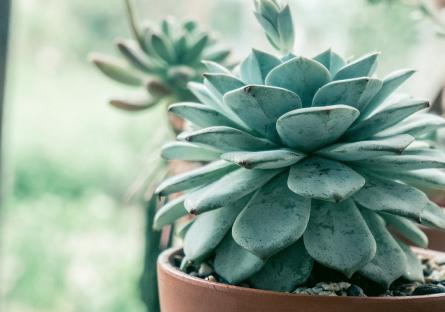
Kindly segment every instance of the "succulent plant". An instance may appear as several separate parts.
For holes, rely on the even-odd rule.
[[[92,53],[91,59],[100,71],[110,78],[124,85],[135,87],[141,87],[145,89],[144,96],[135,99],[115,98],[109,102],[115,107],[131,111],[136,111],[149,108],[167,98],[169,102],[194,100],[194,97],[187,88],[187,82],[200,80],[205,67],[201,62],[202,59],[218,62],[225,62],[230,52],[219,45],[217,41],[207,33],[200,30],[196,22],[192,21],[181,22],[173,18],[167,18],[162,21],[157,29],[145,23],[141,30],[135,20],[130,0],[126,0],[127,7],[133,32],[133,39],[118,39],[116,43],[122,59],[112,57],[98,53]]]
[[[188,85],[201,103],[177,103],[170,106],[170,111],[190,121],[195,127],[195,131],[180,133],[177,142],[167,144],[163,151],[164,158],[211,162],[205,166],[167,179],[156,189],[160,197],[179,192],[183,194],[158,210],[154,226],[158,229],[190,213],[197,216],[187,227],[184,239],[185,261],[198,263],[211,259],[216,272],[229,283],[236,284],[246,280],[255,288],[288,291],[308,280],[315,261],[348,277],[357,273],[386,287],[400,277],[418,281],[423,280],[422,267],[412,250],[394,236],[394,231],[421,247],[427,246],[427,238],[418,225],[445,229],[445,214],[417,187],[422,186],[445,187],[445,154],[431,147],[425,137],[431,132],[445,125],[445,119],[427,113],[428,101],[394,93],[399,86],[413,74],[413,70],[396,71],[381,79],[374,77],[378,54],[373,53],[349,62],[330,49],[312,58],[288,54],[280,58],[254,49],[233,73],[219,64],[210,63],[203,83],[192,83]],[[272,7],[261,12],[265,16],[276,11],[277,1],[259,1]],[[277,49],[287,53],[287,43],[269,38]],[[290,14],[282,23],[293,23]],[[270,38],[269,27],[262,24]]]

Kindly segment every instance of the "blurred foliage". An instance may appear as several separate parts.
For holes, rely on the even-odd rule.
[[[445,21],[439,15],[435,6],[442,7],[445,5],[445,2],[442,0],[434,0],[430,1],[422,0],[367,0],[370,4],[375,5],[380,4],[395,5],[404,6],[411,9],[411,17],[416,20],[425,19],[430,20],[434,26],[437,35],[441,37],[445,37]]]
[[[105,103],[108,96],[121,86],[103,78],[85,59],[91,49],[112,52],[110,42],[117,36],[130,36],[122,0],[95,1],[85,0],[15,0],[13,4],[12,46],[8,80],[6,184],[9,190],[3,217],[2,258],[0,262],[0,293],[3,303],[0,310],[16,312],[57,311],[144,311],[138,295],[137,283],[142,267],[144,212],[138,200],[130,206],[123,203],[123,197],[128,187],[143,170],[147,153],[157,154],[159,131],[163,129],[164,111],[160,109],[135,115],[126,115],[109,108]],[[330,46],[346,55],[359,55],[370,50],[382,50],[381,73],[410,64],[414,53],[423,43],[422,31],[412,20],[406,7],[394,6],[389,10],[383,6],[369,6],[366,1],[349,1],[302,0],[291,2],[296,16],[297,51],[309,55]],[[246,54],[252,42],[258,42],[264,49],[268,46],[251,13],[251,2],[243,0],[187,1],[167,0],[160,2],[153,0],[137,0],[138,15],[158,21],[169,13],[181,18],[197,18],[205,29],[215,29],[235,50],[235,57]],[[419,87],[415,77],[413,87]]]

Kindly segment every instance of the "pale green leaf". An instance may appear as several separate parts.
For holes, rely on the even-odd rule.
[[[232,238],[231,233],[228,233],[222,242],[217,248],[215,252],[214,266],[215,272],[228,282],[231,284],[237,284],[247,279],[260,270],[264,265],[264,260],[256,256],[239,246]]]
[[[167,225],[172,224],[180,218],[188,214],[188,213],[184,206],[184,195],[177,198],[168,202],[156,212],[153,228],[155,230],[160,230]]]
[[[331,105],[333,106],[315,107],[299,109],[287,113],[278,119],[277,124],[277,130],[283,142],[288,146],[304,152],[312,151],[336,141],[340,138],[359,115],[359,111],[352,107],[344,105]]]
[[[299,196],[291,192],[287,187],[287,172],[276,177],[259,189],[245,208],[238,216],[233,226],[232,233],[234,240],[241,246],[259,257],[266,259],[281,250],[297,241],[305,231],[309,217],[311,204],[310,200]]]
[[[229,92],[224,97],[224,103],[249,127],[264,136],[276,142],[280,142],[276,128],[276,122],[279,117],[290,111],[301,107],[301,100],[296,94],[288,90],[275,87],[265,86],[247,86],[247,87]]]
[[[376,253],[376,243],[366,223],[359,210],[351,199],[338,204],[326,203],[321,203],[313,204],[311,211],[311,215],[307,230],[304,234],[304,242],[308,252],[315,260],[328,267],[343,272],[349,279],[354,273],[372,260]]]
[[[317,90],[331,80],[330,73],[323,65],[316,61],[302,57],[296,57],[278,66],[271,71],[266,78],[266,84],[284,88],[294,92],[300,97],[305,107],[311,106],[312,99]]]
[[[291,150],[283,149],[279,149],[275,150],[252,152],[230,152],[222,154],[221,158],[228,161],[233,162],[237,164],[242,167],[249,169],[274,169],[291,166],[297,162],[305,157],[305,155]]]
[[[214,251],[214,250],[230,230],[235,219],[240,212],[245,206],[251,196],[247,196],[227,206],[204,213],[196,217],[195,221],[186,234],[184,241],[184,253],[187,258],[193,261],[199,261],[204,259]]]
[[[359,174],[349,167],[339,162],[325,159],[318,157],[311,157],[292,166],[289,173],[288,186],[293,192],[304,197],[329,201],[334,202],[340,202],[352,195],[362,188],[365,183],[365,179]]]
[[[361,78],[356,78],[344,80],[339,80],[331,82],[325,85],[318,90],[315,95],[311,106],[324,106],[338,104],[344,104],[355,108],[361,111],[378,92],[382,85],[381,80],[367,77],[363,77]]]
[[[212,183],[201,189],[195,191],[187,195],[185,202],[185,206],[188,211],[194,214],[199,214],[214,209],[229,205],[234,202],[260,188],[281,171],[279,170],[252,170],[241,168],[225,175],[220,179]]]
[[[277,145],[267,140],[253,136],[243,131],[233,128],[222,126],[216,126],[195,131],[190,133],[185,134],[180,138],[186,141],[194,143],[204,144],[223,151],[237,151],[241,150],[248,151],[256,151],[277,148]]]
[[[383,219],[373,212],[363,208],[362,213],[376,242],[377,250],[375,257],[366,265],[359,270],[361,274],[387,288],[397,279],[407,272],[407,260],[405,254],[397,242],[388,231],[385,226]]]
[[[173,142],[163,145],[161,155],[165,160],[176,160],[199,161],[208,161],[219,160],[221,152],[212,149],[204,146],[190,143],[186,142]]]
[[[384,138],[377,140],[362,141],[350,143],[341,143],[329,146],[318,151],[315,154],[328,158],[341,161],[356,161],[360,160],[371,159],[377,156],[388,155],[401,154],[407,147],[410,144],[415,140],[411,135],[398,135],[392,137]]]
[[[173,193],[182,191],[194,188],[214,181],[228,173],[236,169],[237,166],[229,162],[223,160],[219,160],[197,169],[192,170],[185,173],[174,176],[167,179],[162,182],[156,190],[156,193],[163,196]]]
[[[371,53],[360,58],[352,62],[347,64],[339,70],[335,76],[334,75],[334,80],[338,80],[355,78],[360,77],[367,77],[371,76],[375,71],[377,64],[378,57],[380,53]]]
[[[289,292],[293,290],[298,286],[304,283],[309,277],[312,271],[313,261],[305,249],[302,239],[296,243],[290,246],[268,259],[263,268],[249,279],[249,283],[254,287],[258,289],[269,290],[284,292]]]

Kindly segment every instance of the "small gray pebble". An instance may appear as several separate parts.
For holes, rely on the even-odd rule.
[[[419,286],[414,290],[413,295],[427,295],[432,294],[445,293],[445,286],[438,284],[439,285],[429,284],[425,284],[427,285],[423,285]]]
[[[202,263],[199,268],[198,273],[200,276],[204,277],[208,276],[213,273],[213,270],[211,266],[206,263]]]
[[[217,282],[217,279],[212,275],[210,275],[206,277],[205,280],[209,281],[210,282]]]
[[[199,277],[199,274],[195,271],[193,271],[189,273],[189,275],[195,277]]]
[[[350,296],[364,297],[365,295],[363,289],[356,285],[352,284],[347,290],[347,295]]]

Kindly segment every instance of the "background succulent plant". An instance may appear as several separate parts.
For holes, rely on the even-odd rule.
[[[115,58],[97,53],[91,54],[91,59],[101,72],[110,78],[120,83],[128,86],[145,88],[145,96],[134,99],[114,98],[109,102],[114,106],[125,110],[136,111],[149,108],[167,98],[169,102],[194,100],[194,97],[187,88],[187,82],[199,80],[205,68],[201,61],[203,59],[218,62],[224,62],[230,54],[229,50],[221,47],[211,35],[200,30],[196,22],[192,21],[181,22],[173,18],[167,18],[161,21],[159,27],[150,26],[147,22],[141,28],[136,21],[129,0],[125,0],[133,34],[133,39],[117,39],[116,44],[122,59]]]
[[[288,291],[305,282],[311,273],[314,260],[349,277],[358,273],[386,287],[400,277],[421,281],[423,277],[421,265],[409,247],[394,237],[388,229],[392,228],[417,245],[426,247],[427,239],[417,224],[445,229],[445,215],[417,186],[445,187],[445,174],[438,168],[445,168],[445,154],[433,148],[425,138],[431,132],[445,125],[445,119],[427,113],[428,101],[403,95],[393,95],[394,91],[413,74],[413,70],[396,71],[381,79],[374,77],[378,54],[372,53],[348,63],[334,51],[328,50],[312,58],[289,54],[279,41],[269,38],[277,49],[287,54],[282,59],[254,49],[234,73],[220,65],[209,63],[203,84],[193,83],[188,86],[201,103],[178,103],[170,106],[170,111],[190,121],[197,130],[180,134],[177,142],[166,145],[163,151],[164,158],[212,162],[206,166],[166,180],[158,187],[157,193],[162,196],[183,191],[182,196],[164,206],[157,214],[154,226],[160,228],[189,213],[198,215],[187,228],[184,240],[185,260],[197,263],[211,258],[216,272],[230,283],[237,284],[247,279],[256,288]],[[256,6],[263,16],[275,14],[278,2],[265,0]],[[278,29],[277,23],[286,23],[290,29],[292,21],[290,15],[284,20],[271,19],[273,28]],[[269,26],[261,23],[270,38]]]

